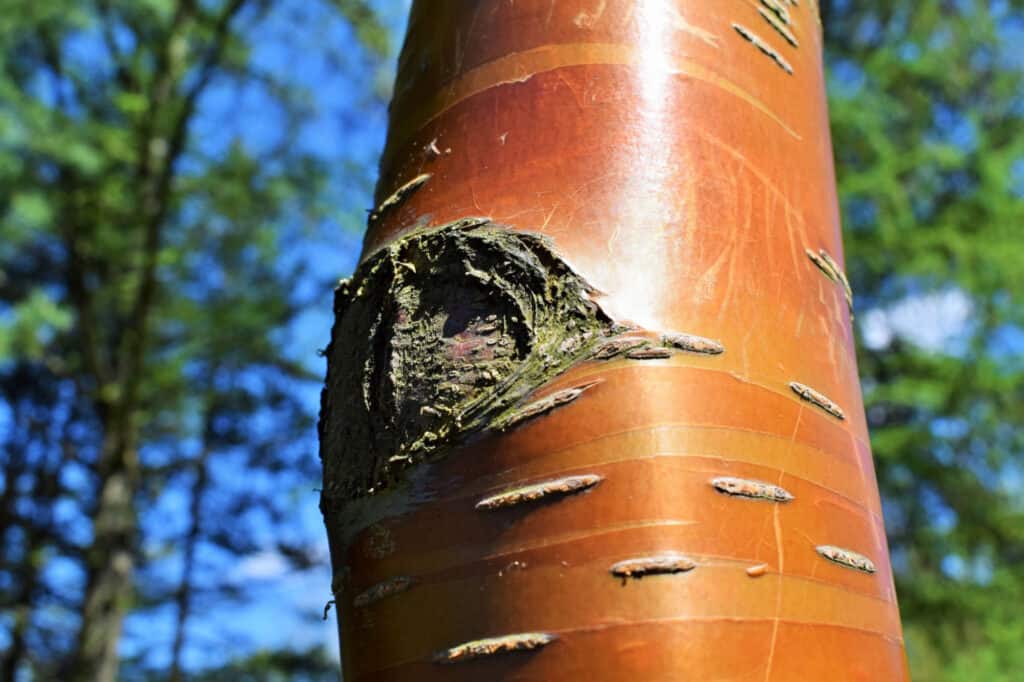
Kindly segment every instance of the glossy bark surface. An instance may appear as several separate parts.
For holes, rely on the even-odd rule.
[[[346,680],[907,680],[901,631],[857,376],[849,312],[841,274],[842,251],[821,60],[821,34],[814,1],[560,0],[472,1],[416,2],[403,51],[377,200],[425,172],[431,178],[370,222],[366,255],[416,229],[475,216],[550,238],[557,253],[601,292],[594,300],[613,318],[655,333],[683,332],[719,341],[723,354],[677,352],[667,358],[594,360],[580,363],[551,380],[537,395],[601,380],[575,400],[500,433],[485,433],[418,468],[417,499],[360,531],[349,544],[329,517]],[[496,508],[476,508],[481,500],[526,486],[573,476],[600,478],[585,490]],[[688,570],[638,577],[612,575],[613,564],[675,552],[694,563]],[[452,649],[475,640],[531,633],[552,636],[550,641],[477,651]]]

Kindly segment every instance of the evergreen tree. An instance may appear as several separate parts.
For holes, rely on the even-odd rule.
[[[312,355],[294,347],[297,320],[330,289],[296,245],[312,247],[338,228],[338,187],[366,181],[357,159],[313,140],[309,127],[326,116],[308,78],[270,59],[287,51],[305,50],[304,68],[331,65],[337,74],[373,74],[388,47],[385,29],[361,1],[273,2],[266,0],[7,0],[0,18],[0,445],[4,452],[0,509],[3,679],[30,672],[33,678],[107,682],[116,678],[125,619],[130,615],[176,622],[168,641],[171,677],[180,678],[191,618],[248,599],[248,586],[232,580],[231,564],[269,550],[308,566],[315,538],[295,532],[295,495],[313,496],[310,389],[317,373]],[[348,103],[340,114],[352,118],[382,94],[364,86],[364,101]]]
[[[1024,625],[1014,607],[1024,591],[1020,558],[1024,549],[1024,508],[1020,496],[1024,413],[1024,365],[1022,361],[1024,310],[1019,294],[1024,288],[1024,107],[1024,74],[1020,52],[1024,4],[983,0],[899,2],[850,2],[835,0],[823,4],[833,137],[851,280],[856,293],[861,373],[901,606],[915,680],[1015,680],[1023,664],[1019,644]]]

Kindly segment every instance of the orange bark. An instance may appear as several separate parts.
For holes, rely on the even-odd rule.
[[[857,375],[845,281],[821,58],[821,34],[814,0],[558,0],[419,0],[414,6],[401,61],[379,187],[379,202],[415,177],[430,175],[372,217],[366,255],[416,229],[475,216],[550,238],[559,255],[601,292],[594,299],[613,318],[652,332],[683,332],[719,342],[725,352],[677,352],[582,362],[548,382],[532,399],[600,379],[575,399],[500,432],[480,434],[421,467],[428,493],[393,517],[378,519],[349,542],[329,522],[346,681],[391,680],[908,680],[899,618]]]

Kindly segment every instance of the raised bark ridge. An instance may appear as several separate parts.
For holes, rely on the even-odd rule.
[[[335,293],[336,321],[328,354],[328,371],[320,425],[325,473],[325,506],[368,495],[394,483],[403,471],[486,426],[501,429],[575,399],[579,393],[562,392],[523,406],[523,399],[576,363],[592,358],[609,359],[652,347],[652,341],[636,336],[620,336],[631,328],[615,323],[593,299],[596,291],[558,256],[544,237],[512,230],[482,219],[468,219],[408,235],[365,259],[351,279],[343,281]]]

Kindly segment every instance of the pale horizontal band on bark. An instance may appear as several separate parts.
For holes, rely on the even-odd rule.
[[[605,547],[618,547],[618,551],[639,556],[662,541],[708,560],[750,562],[763,558],[754,551],[757,538],[739,537],[723,543],[714,531],[727,504],[748,505],[747,516],[761,514],[751,502],[714,503],[715,493],[707,487],[706,497],[694,501],[695,507],[674,517],[664,515],[655,498],[611,516],[603,516],[601,528],[586,522],[586,509],[578,508],[574,516],[563,516],[561,508],[549,509],[533,522],[526,522],[495,547],[493,539],[494,524],[474,525],[474,530],[463,532],[445,530],[442,538],[427,540],[414,524],[392,529],[394,541],[417,557],[413,563],[390,558],[374,564],[373,577],[400,570],[413,571],[427,581],[453,580],[495,571],[500,566],[518,561],[538,569],[551,556],[575,553],[588,557],[609,556],[608,566],[621,556],[606,553]],[[787,565],[790,575],[814,578],[820,571],[819,558],[810,549],[829,536],[831,526],[820,521],[818,515],[806,518],[800,515],[787,522],[784,546],[787,557],[793,552],[798,558]],[[884,537],[879,522],[857,507],[834,508],[836,502],[804,492],[804,500],[816,500],[816,508],[849,529],[848,541],[872,553],[884,553]],[[850,589],[885,600],[892,596],[887,570],[878,581],[860,583],[857,579],[837,580]],[[451,529],[458,518],[453,512],[460,505],[450,505],[430,521],[443,529]],[[685,489],[707,484],[703,475],[686,472]],[[667,474],[665,489],[679,490],[678,471]],[[619,470],[607,473],[607,480],[619,480],[627,474]],[[649,466],[641,475],[645,481],[657,472]],[[608,495],[618,494],[609,488]]]
[[[669,362],[659,365],[648,366],[642,363],[626,363],[615,365],[602,365],[595,363],[580,365],[572,369],[571,378],[579,383],[591,378],[599,378],[603,380],[612,380],[615,373],[635,371],[639,369],[654,372],[660,377],[671,377],[671,372],[679,372],[680,374],[711,375],[729,382],[734,382],[740,386],[754,388],[765,393],[764,398],[758,398],[758,402],[775,398],[783,398],[788,401],[795,390],[792,384],[805,385],[795,381],[786,383],[790,391],[782,390],[779,384],[766,382],[740,375],[733,371],[708,366],[705,359],[696,354],[680,353],[673,356]],[[870,451],[870,443],[859,435],[859,430],[844,430],[847,435],[857,443]],[[791,437],[792,424],[789,424],[789,432],[781,428],[777,434]],[[830,419],[821,415],[824,421],[839,428],[844,428]],[[750,430],[753,432],[769,434],[773,432]],[[685,423],[687,422],[663,422],[665,423]],[[737,428],[725,426],[724,428]]]
[[[790,439],[782,435],[701,424],[660,423],[604,435],[526,459],[522,464],[504,469],[500,473],[466,481],[458,493],[449,500],[479,496],[479,491],[495,487],[495,479],[517,478],[522,479],[562,475],[566,472],[586,467],[647,460],[655,458],[677,458],[709,461],[709,467],[693,470],[702,471],[710,469],[710,463],[717,461],[746,464],[784,471],[788,479],[812,485],[861,509],[881,523],[880,511],[867,507],[863,494],[860,465],[846,457],[836,459],[835,454]],[[686,434],[686,450],[674,446],[670,434]],[[792,471],[802,471],[804,476],[795,475]]]
[[[903,660],[903,638],[893,638],[873,631],[821,622],[810,622],[783,618],[777,619],[769,617],[754,619],[745,619],[739,622],[727,617],[709,617],[711,618],[655,619],[623,623],[610,623],[551,632],[564,642],[580,637],[590,637],[604,633],[614,635],[610,641],[637,641],[640,634],[630,630],[644,629],[644,641],[657,642],[659,638],[651,636],[650,628],[654,627],[660,630],[682,630],[678,637],[688,643],[692,641],[688,636],[693,625],[703,625],[722,624],[732,631],[740,624],[760,624],[823,628],[840,632],[849,632],[882,640],[885,646],[891,647],[893,660]],[[353,682],[365,679],[380,680],[415,679],[413,669],[426,665],[421,659],[407,659],[400,662],[372,669],[360,671],[354,678]],[[649,664],[645,662],[640,672],[649,672]],[[745,666],[742,673],[749,674],[749,666]],[[555,649],[547,655],[556,656]]]
[[[420,565],[427,567],[418,576],[419,582],[444,580],[452,572],[464,571],[473,566],[481,565],[503,559],[511,561],[523,554],[547,548],[554,548],[592,538],[614,535],[629,531],[689,526],[695,525],[696,522],[684,519],[646,519],[635,522],[605,525],[600,531],[590,530],[575,532],[552,534],[539,541],[522,543],[506,551],[481,551],[481,545],[463,545],[449,546],[419,555]],[[478,571],[472,571],[483,573],[485,569]]]
[[[476,67],[437,88],[434,95],[417,106],[404,106],[402,120],[393,122],[390,135],[393,149],[403,145],[422,127],[462,101],[498,86],[525,82],[538,74],[566,67],[600,65],[637,67],[644,63],[644,51],[631,45],[610,43],[570,43],[545,45],[523,51],[508,54]],[[671,74],[704,82],[738,98],[766,116],[782,128],[788,135],[798,140],[803,138],[756,96],[715,71],[691,59],[679,56],[673,56],[666,60]]]
[[[543,624],[543,632],[566,639],[576,633],[616,627],[598,614],[607,612],[607,604],[588,609],[587,595],[611,590],[622,595],[620,602],[630,607],[629,613],[616,611],[616,618],[623,625],[649,623],[696,623],[722,620],[735,623],[764,621],[812,624],[860,631],[895,642],[901,641],[897,604],[864,596],[819,580],[811,580],[780,574],[772,575],[771,581],[752,580],[744,568],[750,564],[733,563],[726,565],[705,564],[702,559],[700,569],[687,574],[685,580],[634,580],[625,589],[608,579],[608,571],[596,571],[593,564],[580,567],[575,571],[551,569],[540,574],[533,568],[519,573],[520,581],[533,575],[534,584],[572,584],[574,589],[565,592],[565,598],[581,608],[562,606],[558,589],[550,592],[551,609]],[[427,642],[437,637],[450,637],[458,628],[453,625],[451,632],[423,632],[420,641],[404,641],[389,654],[394,661],[409,662],[420,660],[434,650]],[[480,589],[475,582],[460,581],[450,585],[416,608],[431,608],[434,602],[450,603],[453,594],[468,594]],[[507,621],[512,629],[533,620],[530,612],[525,611]],[[780,600],[759,598],[765,588],[779,589]],[[717,586],[709,596],[706,590],[711,584]],[[735,595],[734,599],[719,599],[726,594]]]
[[[721,470],[719,462],[748,461],[756,465],[789,468],[805,464],[815,467],[811,472],[832,477],[832,482],[849,487],[859,478],[858,470],[808,447],[790,444],[782,439],[723,429],[661,427],[651,430],[639,430],[600,439],[600,447],[590,444],[535,459],[530,454],[522,467],[508,468],[503,464],[503,474],[525,480],[556,476],[561,472],[552,465],[562,465],[575,474],[585,467],[592,473],[611,479],[624,475],[606,468],[611,465],[628,472],[630,466],[641,462],[653,466],[660,458],[672,462],[673,475],[686,475],[698,486],[706,483],[713,474]],[[820,482],[788,474],[788,480],[819,488],[821,492],[805,490],[801,495],[861,519],[872,547],[881,548],[883,535],[881,519],[877,512],[838,491],[822,486]],[[453,537],[456,543],[443,543],[418,555],[424,570],[435,572],[457,564],[464,558],[479,557],[480,538]],[[699,451],[695,454],[683,454],[662,450],[661,438],[681,431],[689,433],[690,444]],[[455,514],[476,496],[459,496],[435,499],[443,519]],[[587,537],[591,532],[556,532],[540,543],[531,541],[518,547],[524,550],[533,549],[553,541],[568,542]],[[693,525],[694,519],[653,519],[645,516],[638,507],[637,524],[617,525],[609,530],[615,532],[620,528],[649,526],[651,522],[671,521],[672,525]],[[654,450],[651,454],[639,457],[622,454],[640,450]],[[802,530],[809,537],[819,537],[821,532],[809,527]],[[479,480],[489,481],[485,489],[494,489],[493,476]],[[380,570],[401,571],[401,566],[382,566]],[[848,490],[856,496],[856,486]]]
[[[505,551],[489,551],[481,544],[450,546],[420,556],[419,571],[416,576],[417,583],[434,585],[485,577],[494,572],[494,566],[518,562],[530,566],[530,573],[548,570],[529,555],[546,550],[570,551],[572,545],[589,541],[613,544],[628,534],[648,534],[636,539],[633,544],[639,545],[657,541],[654,530],[667,537],[666,530],[698,527],[699,522],[683,519],[649,519],[609,525],[599,530],[590,530],[553,534],[534,541],[518,543]],[[756,554],[715,552],[711,547],[705,545],[691,550],[693,556],[699,556],[704,566],[746,565],[758,558]],[[891,585],[884,580],[887,576],[879,576],[883,579],[878,582],[848,585],[828,583],[837,589],[844,590],[884,603],[895,603]],[[816,576],[815,557],[803,562],[803,570],[796,572],[791,563],[787,576],[793,579],[828,582]],[[610,554],[607,559],[593,558],[592,562],[606,561],[605,566],[615,563],[616,555]],[[637,547],[636,556],[641,556],[641,551]],[[677,544],[684,544],[687,540],[681,539]]]

